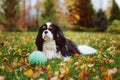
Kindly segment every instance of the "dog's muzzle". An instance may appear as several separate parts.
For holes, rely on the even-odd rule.
[[[52,31],[46,30],[44,31],[43,32],[42,37],[45,41],[53,39],[53,34],[50,32]]]

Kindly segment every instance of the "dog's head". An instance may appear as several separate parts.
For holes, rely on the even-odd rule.
[[[44,42],[48,42],[52,40],[55,40],[57,46],[58,45],[60,47],[62,47],[65,43],[65,38],[62,31],[61,31],[60,27],[54,24],[55,23],[48,22],[44,24],[39,28],[39,30],[38,35],[36,40],[36,44],[38,48],[38,50],[41,50],[42,52],[42,47]],[[51,44],[51,46],[52,46],[52,45]]]

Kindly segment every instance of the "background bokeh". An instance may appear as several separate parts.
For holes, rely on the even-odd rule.
[[[115,32],[119,33],[120,31],[120,0],[84,0],[86,1],[80,0],[0,0],[0,31],[36,31],[40,26],[42,24],[46,22],[50,21],[57,24],[58,25],[64,30],[84,31],[100,31]]]

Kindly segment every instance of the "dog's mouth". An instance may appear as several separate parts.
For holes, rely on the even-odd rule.
[[[47,41],[52,40],[52,37],[47,35],[46,33],[43,38],[46,42]]]
[[[50,39],[50,38],[47,34],[46,36],[45,34],[44,39]]]

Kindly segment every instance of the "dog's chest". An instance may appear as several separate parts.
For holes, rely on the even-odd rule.
[[[48,59],[57,58],[61,58],[61,56],[60,52],[57,52],[56,45],[55,41],[53,39],[52,41],[44,42],[43,47],[43,51],[47,58]]]
[[[48,42],[44,42],[43,46],[43,50],[46,50],[44,51],[48,50],[52,51],[56,51],[56,46],[55,41],[50,41]]]

